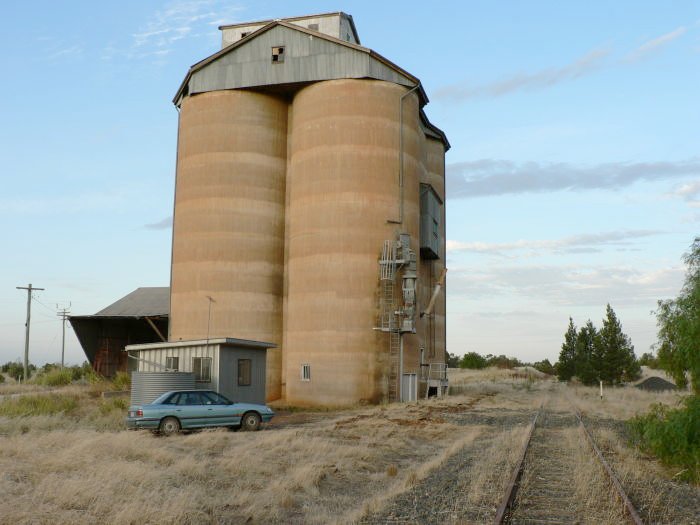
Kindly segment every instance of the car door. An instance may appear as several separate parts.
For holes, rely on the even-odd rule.
[[[232,426],[238,424],[231,406],[226,399],[213,392],[206,391],[201,393],[203,400],[205,404],[204,408],[206,412],[206,426]]]
[[[180,421],[183,428],[194,428],[203,426],[205,419],[205,408],[200,393],[196,392],[181,392],[176,409],[176,415]]]

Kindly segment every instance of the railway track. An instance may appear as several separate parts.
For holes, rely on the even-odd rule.
[[[643,523],[637,511],[582,420],[579,412],[573,405],[570,410],[557,411],[547,408],[545,401],[534,417],[518,462],[515,467],[494,520],[496,524],[566,524],[587,523],[619,523],[625,521],[639,525]],[[582,478],[595,480],[589,484],[582,482]],[[594,469],[586,474],[585,469]],[[599,475],[602,469],[606,475]]]

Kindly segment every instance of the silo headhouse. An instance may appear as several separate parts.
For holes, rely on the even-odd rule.
[[[222,26],[222,50],[191,67],[175,96],[179,122],[171,272],[169,342],[233,337],[275,343],[267,353],[266,398],[299,405],[336,405],[413,399],[431,393],[441,394],[445,386],[445,152],[450,148],[445,134],[428,120],[422,108],[429,102],[418,78],[360,43],[352,17],[342,12]]]

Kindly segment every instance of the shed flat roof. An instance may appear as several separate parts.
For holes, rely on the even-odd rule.
[[[213,338],[208,340],[206,339],[169,342],[127,345],[124,350],[131,351],[137,351],[158,349],[167,348],[175,348],[208,345],[234,346],[240,347],[266,349],[278,346],[274,343],[234,338]]]

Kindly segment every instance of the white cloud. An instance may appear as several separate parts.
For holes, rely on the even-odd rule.
[[[511,303],[518,300],[528,303],[570,308],[588,306],[599,306],[608,303],[615,305],[648,305],[653,309],[657,300],[675,296],[682,283],[684,272],[681,267],[658,268],[643,271],[632,267],[621,267],[562,265],[511,265],[457,267],[450,269],[447,286],[449,300],[488,301],[502,299]]]
[[[508,160],[486,159],[454,163],[447,166],[447,190],[448,198],[465,198],[506,194],[535,193],[568,190],[616,189],[642,181],[665,180],[700,175],[700,157],[679,161],[640,162],[636,163],[622,162],[608,163],[590,166],[578,166],[566,163],[545,163],[529,162],[517,164]]]
[[[634,51],[627,56],[626,61],[636,61],[655,51],[673,41],[684,35],[687,31],[686,27],[682,26],[670,32],[650,40],[641,45]]]
[[[634,240],[657,235],[663,232],[651,230],[629,230],[627,231],[617,231],[594,234],[580,234],[559,239],[539,240],[518,240],[513,242],[505,243],[465,242],[451,240],[447,240],[447,250],[449,254],[461,251],[501,255],[505,252],[514,251],[522,251],[584,253],[599,251],[600,246],[623,246],[630,245]]]
[[[460,100],[483,97],[496,97],[519,91],[530,91],[542,89],[567,81],[573,80],[589,74],[603,66],[604,59],[610,54],[610,50],[599,47],[579,57],[570,63],[559,67],[552,67],[529,73],[519,73],[494,82],[478,86],[472,86],[459,84],[443,87],[435,92],[435,99]]]
[[[169,216],[155,223],[145,224],[144,227],[145,229],[158,230],[170,229],[172,226],[172,216]]]
[[[233,21],[235,13],[239,12],[242,8],[220,0],[179,0],[168,3],[164,9],[156,11],[140,30],[132,35],[133,41],[133,51],[130,56],[138,58],[153,56],[162,56],[170,53],[175,43],[186,38],[206,34],[211,34],[211,25],[221,20]],[[203,27],[207,27],[206,32],[197,30]]]

